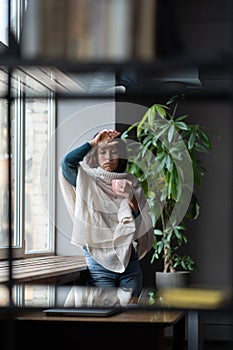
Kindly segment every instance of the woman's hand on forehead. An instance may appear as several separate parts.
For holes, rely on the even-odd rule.
[[[98,133],[90,142],[91,146],[94,147],[102,143],[111,143],[111,145],[115,144],[116,143],[111,141],[118,137],[121,133],[115,130],[109,129],[104,129]]]

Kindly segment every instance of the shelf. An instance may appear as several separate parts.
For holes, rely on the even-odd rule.
[[[46,59],[42,57],[36,57],[32,59],[21,58],[19,54],[14,54],[9,50],[4,54],[0,55],[0,66],[9,68],[10,69],[14,69],[18,67],[56,67],[56,68],[66,72],[93,72],[101,70],[118,73],[127,70],[131,70],[148,73],[152,72],[160,74],[169,70],[180,69],[196,66],[210,68],[220,68],[232,72],[233,51],[222,51],[208,50],[200,52],[195,51],[182,51],[177,54],[156,56],[154,60],[138,60],[132,59],[123,61],[111,60],[88,60],[84,61],[80,60],[56,59]]]
[[[85,88],[78,79],[79,76],[104,72],[115,74],[119,77],[130,74],[134,76],[135,81],[132,81],[130,86],[127,87],[127,91],[122,98],[136,96],[142,94],[145,96],[155,95],[155,90],[158,97],[177,92],[193,93],[195,97],[200,96],[209,98],[209,96],[224,98],[232,97],[233,67],[232,69],[233,53],[229,52],[207,51],[202,53],[192,52],[182,52],[178,55],[158,57],[153,61],[134,60],[122,62],[107,61],[85,62],[78,62],[73,60],[69,60],[23,59],[18,55],[5,54],[0,56],[0,93],[3,98],[7,93],[7,73],[19,74],[24,85],[25,91],[29,96],[44,97],[48,92],[48,90],[55,92],[58,98],[111,98],[113,93],[87,94]],[[200,85],[195,77],[196,81],[190,82],[185,79],[183,72],[197,70],[200,76]],[[174,76],[177,75],[177,79],[169,78]]]

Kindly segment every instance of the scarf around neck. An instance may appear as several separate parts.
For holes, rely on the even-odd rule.
[[[127,266],[130,257],[132,245],[135,245],[139,260],[151,249],[153,242],[153,226],[149,208],[144,192],[137,178],[128,172],[120,173],[108,172],[101,168],[90,168],[84,159],[79,165],[78,173],[76,183],[76,193],[72,235],[71,242],[76,245],[86,247],[93,258],[104,267],[112,271],[119,272],[123,272]],[[126,198],[116,195],[112,190],[112,179],[126,179],[132,182],[134,195],[137,201],[141,215],[135,219]]]

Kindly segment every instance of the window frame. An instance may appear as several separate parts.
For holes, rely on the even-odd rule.
[[[25,122],[26,104],[32,97],[24,96],[22,89],[21,79],[18,76],[17,89],[17,96],[14,100],[14,104],[10,108],[12,113],[18,118],[15,118],[15,126],[12,140],[12,153],[14,153],[14,159],[15,165],[12,174],[15,180],[15,185],[14,196],[12,196],[12,202],[14,206],[13,214],[14,222],[12,233],[13,240],[17,245],[12,245],[13,258],[21,258],[39,256],[54,255],[56,243],[55,240],[55,197],[56,193],[55,176],[55,166],[56,162],[55,147],[56,141],[54,137],[56,125],[56,102],[54,92],[48,90],[48,96],[45,96],[48,108],[48,184],[49,193],[48,191],[48,212],[49,216],[48,221],[48,249],[44,251],[36,251],[26,252],[25,249],[25,169]],[[8,255],[8,248],[0,247],[0,259],[6,259]],[[33,97],[35,100],[37,97]]]
[[[33,253],[25,252],[25,230],[23,226],[23,257],[46,256],[50,256],[55,254],[56,241],[55,240],[55,219],[56,205],[55,201],[56,195],[56,176],[55,172],[56,158],[55,148],[56,142],[54,135],[55,135],[56,123],[56,106],[55,93],[51,91],[48,91],[47,103],[48,107],[48,163],[48,190],[49,188],[48,197],[48,211],[49,215],[48,220],[48,249],[45,251],[34,251]],[[25,105],[30,98],[30,97],[26,97],[24,100]],[[25,196],[25,190],[23,195],[23,199],[24,203],[23,208],[25,209],[25,201],[24,194]],[[20,214],[25,218],[25,210]],[[25,154],[25,141],[24,144],[24,150],[23,154]],[[25,183],[22,187],[25,189]],[[26,114],[26,107],[24,107],[25,112]],[[24,163],[25,165],[25,159],[23,159]],[[37,99],[34,96],[33,99]],[[25,180],[25,173],[24,178]],[[25,124],[24,127],[25,130]]]
[[[49,212],[48,225],[48,250],[44,251],[38,251],[27,253],[25,251],[25,127],[25,123],[26,103],[30,97],[25,94],[24,89],[24,82],[21,78],[20,74],[15,74],[14,81],[15,94],[13,97],[8,94],[5,99],[8,103],[8,108],[11,108],[11,121],[13,113],[15,116],[15,128],[14,139],[12,139],[13,131],[11,137],[11,155],[8,154],[8,161],[10,160],[13,153],[15,154],[15,167],[12,171],[15,181],[14,199],[12,195],[12,203],[14,207],[13,214],[14,226],[12,230],[12,236],[17,245],[11,244],[12,258],[23,258],[35,256],[39,256],[54,255],[56,246],[55,237],[55,163],[56,159],[55,152],[55,139],[54,139],[56,123],[56,104],[55,93],[47,87],[45,87],[44,99],[47,98],[48,112],[48,179],[49,183],[48,188],[48,208]],[[20,35],[24,11],[27,1],[25,0],[11,0],[11,13],[13,8],[16,15],[14,19],[11,23],[11,28],[15,34],[16,40],[20,40]],[[8,259],[10,254],[9,247],[0,247],[0,260]],[[6,77],[10,74],[12,79],[12,73],[7,70]],[[33,100],[39,97],[33,96]],[[8,21],[10,16],[8,15]]]

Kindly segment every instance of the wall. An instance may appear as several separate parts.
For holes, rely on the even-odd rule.
[[[217,132],[220,137],[212,135],[213,149],[208,155],[201,155],[207,172],[203,180],[203,187],[197,190],[201,208],[200,218],[188,226],[189,244],[185,247],[185,251],[196,259],[200,269],[192,274],[192,283],[215,287],[233,286],[232,237],[232,177],[233,173],[232,164],[232,145],[233,115],[232,104],[230,100],[217,100],[217,94],[215,99],[198,100],[186,98],[180,107],[180,113],[188,113],[190,122],[204,124],[207,128]],[[233,13],[231,0],[217,1],[203,0],[188,1],[182,0],[176,1],[164,0],[159,3],[163,4],[160,10],[167,14],[169,8],[173,8],[175,14],[170,21],[159,22],[161,33],[158,38],[159,50],[164,55],[188,53],[193,54],[194,60],[200,54],[212,52],[224,53],[232,49],[232,19]],[[115,122],[114,112],[109,118],[109,114],[86,118],[84,116],[70,117],[79,110],[96,103],[96,101],[71,101],[59,102],[58,111],[58,127],[65,121],[65,130],[58,130],[58,159],[74,144],[80,141],[79,136],[88,129],[99,123]],[[127,103],[118,103],[116,121],[122,128],[138,119],[145,109],[144,105],[148,106],[153,102],[164,102],[167,98],[159,99],[155,94],[159,91],[158,86],[154,86],[154,99],[145,99],[139,97],[123,100]],[[232,339],[232,325],[231,320],[208,313],[203,316],[204,339]],[[58,254],[72,254],[77,252],[69,245],[69,237],[71,229],[70,221],[64,207],[58,189],[58,210],[57,214],[58,222]],[[208,79],[201,77],[204,86],[216,89],[220,98],[227,88],[232,88],[232,77],[224,77],[217,71]],[[144,285],[149,286],[154,286],[154,271],[161,268],[159,261],[156,265],[150,265],[150,255],[141,261],[144,275]],[[171,30],[167,29],[170,22]],[[166,32],[162,30],[166,25]]]
[[[219,286],[232,286],[232,248],[233,244],[232,239],[232,181],[233,171],[232,167],[233,151],[232,153],[233,108],[232,104],[227,102],[223,103],[214,101],[203,103],[194,103],[184,105],[184,109],[188,110],[192,123],[200,123],[210,130],[212,130],[217,133],[210,135],[213,145],[212,151],[208,155],[200,154],[203,164],[206,169],[206,174],[203,178],[202,188],[197,189],[197,194],[200,201],[200,215],[197,221],[190,224],[190,230],[191,244],[188,246],[190,251],[196,258],[200,267],[198,271],[193,274],[193,282],[204,285]]]
[[[201,99],[189,97],[191,88],[180,84],[169,84],[169,91],[166,85],[167,93],[161,98],[161,82],[156,75],[151,74],[150,79],[151,84],[149,92],[153,95],[145,98],[139,94],[136,98],[118,97],[118,101],[127,102],[124,108],[120,103],[117,109],[116,122],[124,127],[126,120],[130,123],[136,122],[140,114],[140,108],[129,111],[129,104],[150,106],[154,103],[165,103],[176,92],[186,92],[186,97],[179,108],[179,113],[188,114],[190,123],[199,123],[216,132],[218,136],[211,134],[213,149],[208,155],[199,154],[207,171],[203,179],[202,188],[197,189],[201,210],[198,220],[189,224],[187,232],[189,244],[182,250],[195,258],[200,269],[191,275],[191,283],[212,288],[231,288],[233,284],[233,267],[232,249],[233,245],[232,230],[232,220],[233,206],[232,202],[233,154],[232,140],[233,124],[233,109],[232,100],[228,93],[233,89],[231,74],[223,69],[225,65],[216,67],[205,64],[201,68],[196,65],[202,86],[195,86],[194,94],[203,87],[209,88],[216,92],[212,99],[208,97]],[[190,54],[194,61],[206,53],[206,58],[214,58],[215,52],[220,56],[232,50],[233,3],[229,0],[221,1],[189,1],[181,0],[177,1],[161,0],[159,8],[161,21],[158,19],[158,53],[165,58],[170,58]],[[202,314],[203,335],[205,339],[232,339],[232,318],[222,314],[209,312]],[[152,267],[149,254],[141,262],[144,278],[144,285],[149,286],[154,286],[154,272],[162,268],[161,262],[157,262]],[[162,13],[167,17],[168,21],[163,21]],[[169,9],[173,10],[173,16],[169,16]],[[141,78],[139,82],[143,85]],[[180,89],[176,91],[176,87]]]
[[[103,93],[105,89],[112,88],[115,84],[115,76],[107,74],[93,75],[89,74],[83,77],[76,78],[81,81],[84,87],[84,91],[90,95],[90,99],[74,99],[62,100],[58,102],[57,115],[57,126],[56,130],[57,150],[57,172],[62,157],[70,150],[91,139],[96,132],[103,128],[114,128],[115,116],[114,91],[111,98],[99,99],[91,98],[91,93],[95,92],[99,92]],[[70,241],[72,230],[72,224],[71,219],[65,207],[58,182],[57,183],[57,197],[56,228],[57,254],[68,255],[83,254],[82,249],[71,244]]]

